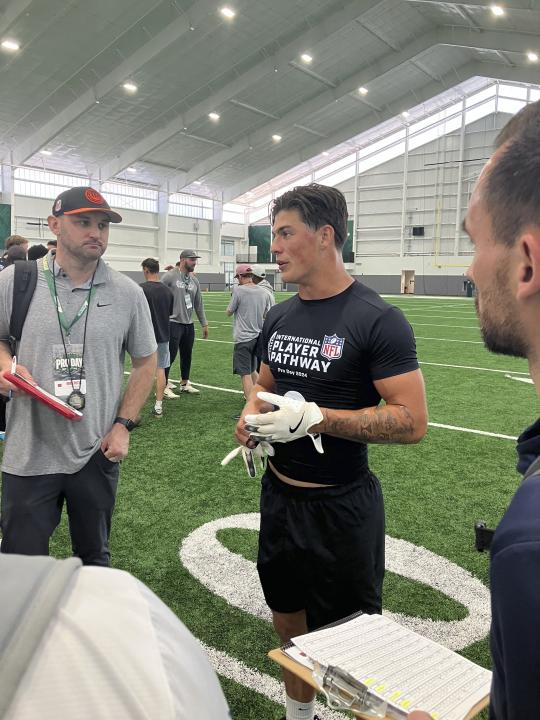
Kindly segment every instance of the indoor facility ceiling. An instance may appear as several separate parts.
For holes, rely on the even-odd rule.
[[[453,3],[436,0],[303,0],[195,0],[0,0],[0,160],[6,164],[86,175],[96,182],[118,178],[173,191],[192,192],[231,200],[299,164],[314,162],[326,151],[457,86],[464,87],[475,77],[535,84],[540,83],[540,0],[506,0],[497,15],[486,0]],[[234,18],[222,15],[224,6],[234,13]]]

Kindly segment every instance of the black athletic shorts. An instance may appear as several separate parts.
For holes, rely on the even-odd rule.
[[[258,335],[257,337],[245,342],[235,343],[233,353],[233,373],[242,376],[248,375],[257,370],[257,357],[256,353],[258,345]]]
[[[319,488],[299,488],[281,482],[269,468],[263,477],[260,507],[261,519],[257,568],[267,604],[274,611],[284,613],[306,610],[308,630],[313,630],[360,610],[370,614],[380,613],[382,609],[382,585],[384,574],[384,508],[381,488],[375,475],[368,471],[361,477],[344,485]]]

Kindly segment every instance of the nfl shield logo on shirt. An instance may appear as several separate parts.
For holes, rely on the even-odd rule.
[[[344,344],[346,338],[341,338],[334,334],[335,335],[325,335],[321,347],[320,354],[327,359],[332,360],[341,358]]]

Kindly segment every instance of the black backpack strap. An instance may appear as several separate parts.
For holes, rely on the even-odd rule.
[[[15,355],[17,344],[21,338],[23,328],[31,301],[34,293],[37,282],[37,261],[16,261],[14,265],[13,299],[9,333],[10,333],[10,343],[12,355]]]

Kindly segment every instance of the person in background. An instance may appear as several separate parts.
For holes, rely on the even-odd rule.
[[[29,245],[29,243],[27,239],[19,235],[10,235],[5,242],[5,249],[0,260],[0,270],[1,270],[13,263],[16,260],[25,260]]]
[[[27,260],[37,260],[42,257],[48,254],[48,250],[43,244],[39,244],[33,246],[29,248],[27,255]]]
[[[252,275],[253,283],[258,286],[265,289],[271,296],[272,300],[272,304],[275,304],[275,300],[274,291],[272,285],[266,279],[266,272],[263,265],[256,264],[252,266]]]
[[[170,337],[169,344],[171,366],[174,362],[179,351],[180,357],[181,381],[178,391],[193,394],[200,393],[189,381],[192,359],[192,354],[195,337],[193,317],[194,310],[202,327],[203,339],[208,339],[208,324],[205,315],[199,281],[193,274],[199,257],[194,250],[187,249],[182,251],[176,268],[166,273],[162,278],[162,283],[170,289],[174,296],[174,308],[170,320]],[[163,395],[168,398],[175,398],[180,397],[167,385]],[[164,372],[169,383],[170,365]]]
[[[245,399],[249,398],[252,389],[258,378],[257,365],[257,349],[260,335],[266,315],[273,303],[270,296],[266,290],[254,284],[252,277],[252,270],[250,265],[244,263],[237,266],[235,275],[239,281],[239,285],[232,297],[226,312],[228,316],[234,316],[234,323],[233,336],[235,344],[233,354],[233,373],[240,375]]]
[[[141,285],[149,305],[157,346],[156,393],[156,398],[153,411],[154,416],[161,417],[163,412],[162,408],[163,394],[166,386],[165,369],[170,366],[169,341],[169,318],[173,312],[174,297],[170,289],[160,282],[159,269],[159,262],[153,258],[147,258],[141,263],[145,280]]]

